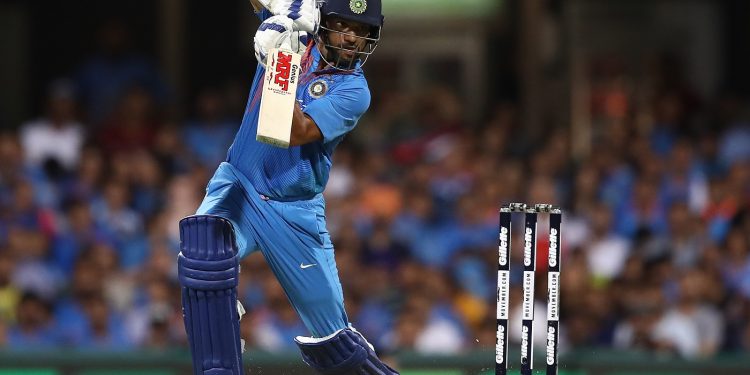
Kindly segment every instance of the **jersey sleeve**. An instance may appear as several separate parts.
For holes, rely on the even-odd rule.
[[[305,109],[304,113],[311,117],[319,128],[323,136],[324,143],[327,143],[353,130],[359,120],[369,107],[371,98],[369,90],[366,85],[356,84],[341,85],[327,95],[310,103]]]

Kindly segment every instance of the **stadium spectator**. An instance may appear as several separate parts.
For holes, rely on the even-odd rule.
[[[236,122],[228,119],[223,103],[224,99],[219,91],[212,89],[207,89],[200,92],[195,102],[196,118],[186,123],[181,132],[185,145],[203,166],[212,169],[226,159],[227,151],[232,142],[237,129]]]
[[[105,119],[110,116],[117,107],[117,103],[126,91],[136,84],[143,88],[149,95],[155,97],[160,104],[166,103],[168,89],[161,75],[148,58],[133,51],[133,43],[130,29],[122,20],[110,19],[103,23],[97,31],[98,51],[83,62],[75,77],[81,96],[88,122],[97,129]]]
[[[83,144],[86,138],[85,128],[78,120],[76,93],[73,83],[64,79],[52,83],[48,90],[47,111],[43,117],[29,122],[21,126],[20,133],[20,139],[26,162],[35,168],[44,168],[49,178],[59,178],[75,169],[78,165]]]
[[[750,341],[750,164],[744,156],[741,121],[729,116],[718,126],[706,124],[693,108],[686,107],[683,93],[659,94],[646,101],[615,83],[597,99],[595,141],[591,154],[574,160],[568,146],[572,133],[555,130],[533,144],[519,138],[518,106],[506,102],[498,105],[482,124],[461,125],[455,95],[450,90],[430,88],[419,94],[394,93],[375,102],[373,111],[337,152],[327,192],[329,230],[336,245],[340,277],[347,280],[344,293],[351,320],[383,351],[411,349],[426,353],[452,353],[494,346],[497,204],[518,201],[551,201],[564,207],[561,347],[568,349],[586,346],[636,349],[693,358],[710,357],[723,350],[748,350]],[[55,179],[22,162],[22,134],[0,133],[0,332],[0,344],[37,340],[51,346],[112,348],[115,342],[125,348],[167,349],[186,345],[173,260],[178,250],[178,219],[193,213],[204,191],[210,165],[222,159],[234,113],[226,114],[218,92],[208,91],[198,95],[197,118],[182,128],[179,121],[161,121],[148,86],[118,88],[122,107],[77,147],[79,155],[64,178]],[[238,296],[248,310],[241,331],[249,346],[274,351],[295,348],[289,337],[306,333],[262,259],[251,256],[243,262]],[[511,253],[511,280],[516,285],[521,279],[520,252]],[[540,266],[544,260],[548,240],[542,222],[538,239]],[[635,125],[635,119],[649,119],[653,110],[659,111],[652,123]],[[514,232],[513,249],[522,248],[522,236]],[[17,319],[22,304],[29,320]],[[510,298],[518,310],[519,289]],[[196,148],[197,140],[213,140]],[[404,107],[413,102],[418,111]]]
[[[19,289],[12,281],[11,276],[15,266],[14,260],[10,255],[6,248],[0,251],[0,322],[11,322],[15,321],[15,313],[16,307],[21,297],[21,293]]]
[[[17,318],[17,323],[10,328],[7,334],[8,345],[15,349],[24,349],[28,350],[49,349],[59,345],[57,334],[57,330],[53,318],[51,304],[33,293],[27,293],[22,296],[18,305],[16,314]]]
[[[124,90],[116,103],[115,110],[106,118],[96,134],[96,139],[101,148],[108,154],[112,155],[123,152],[131,152],[140,148],[153,148],[157,130],[160,125],[151,94],[142,87],[136,85]]]

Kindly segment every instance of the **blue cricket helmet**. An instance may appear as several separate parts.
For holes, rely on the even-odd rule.
[[[348,71],[355,69],[358,61],[363,65],[374,51],[379,42],[384,19],[381,0],[321,0],[320,10],[321,16],[321,24],[317,34],[318,42],[323,43],[329,52],[334,51],[343,51],[354,52],[356,57],[354,60],[343,60],[340,54],[331,54],[322,57],[329,65],[337,69]],[[341,33],[326,26],[326,17],[337,17],[345,20],[359,23],[370,26],[370,34],[366,37],[356,37],[366,42],[363,50],[354,50],[344,45],[333,45],[326,40],[326,35],[332,33]]]
[[[321,10],[321,16],[336,16],[347,20],[365,24],[379,28],[383,26],[384,17],[382,14],[382,7],[381,0],[326,0],[322,3]]]

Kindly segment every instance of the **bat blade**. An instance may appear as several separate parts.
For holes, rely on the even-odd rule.
[[[265,76],[264,77],[256,140],[260,142],[283,148],[289,147],[291,134],[293,112],[296,99],[296,93],[301,70],[300,65],[301,55],[284,49],[274,49],[268,52]]]

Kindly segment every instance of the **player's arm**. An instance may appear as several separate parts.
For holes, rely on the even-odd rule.
[[[335,140],[343,136],[355,128],[358,121],[368,108],[370,103],[370,93],[363,80],[345,82],[321,98],[308,103],[303,113],[298,113],[299,105],[295,108],[292,134],[293,138],[297,119],[303,120],[302,115],[309,119],[297,130],[301,135],[305,129],[304,135],[299,137],[309,141],[320,141],[327,143]]]
[[[370,103],[370,96],[369,89],[360,85],[354,85],[350,83],[327,95],[310,103],[303,112],[298,103],[295,102],[290,140],[290,146],[297,146],[318,141],[328,142],[349,132],[355,127],[359,119],[366,111]]]
[[[314,120],[303,112],[298,103],[295,103],[293,115],[292,126],[290,141],[290,146],[298,146],[322,140],[323,138],[322,132]]]

